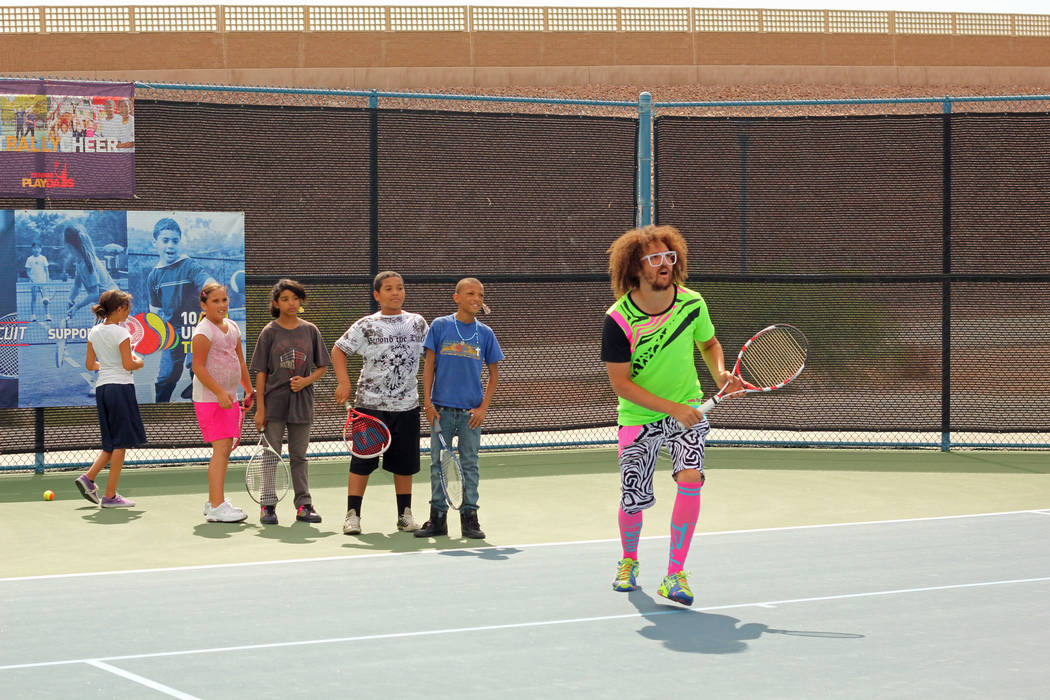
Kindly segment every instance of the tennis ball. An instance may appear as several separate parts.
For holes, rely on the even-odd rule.
[[[52,501],[55,495],[52,490],[45,490],[43,493],[43,499],[46,501]]]

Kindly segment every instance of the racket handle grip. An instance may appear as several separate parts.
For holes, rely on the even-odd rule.
[[[717,404],[714,398],[711,398],[701,404],[698,410],[706,416],[709,411]]]

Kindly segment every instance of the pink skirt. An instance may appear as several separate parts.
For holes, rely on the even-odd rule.
[[[194,402],[195,411],[204,441],[210,443],[217,440],[237,438],[240,434],[241,428],[241,415],[239,403],[235,403],[228,409],[221,408],[218,402]]]

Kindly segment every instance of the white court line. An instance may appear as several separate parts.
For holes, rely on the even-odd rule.
[[[83,660],[87,664],[140,684],[170,696],[184,700],[201,700],[195,696],[182,692],[160,683],[119,668],[110,665],[98,659]]]
[[[574,546],[596,544],[620,543],[619,537],[605,539],[464,547],[398,552],[369,553],[275,560],[136,569],[40,575],[0,578],[0,583],[72,578],[206,570],[261,566],[271,566],[304,563],[441,554],[447,552]],[[693,538],[742,534],[890,524],[1005,516],[1024,514],[1050,514],[1049,510],[1018,510],[1012,511],[869,521],[805,525],[695,533]],[[666,538],[667,534],[639,537],[640,541]]]
[[[86,663],[181,656],[343,643],[432,636],[513,629],[517,629],[651,617],[669,614],[684,614],[752,607],[770,608],[780,605],[894,595],[1005,585],[1046,582],[1050,580],[1050,576],[1044,577],[1006,580],[889,590],[725,605],[696,608],[681,608],[614,615],[480,626],[379,634],[309,640],[207,648],[106,657],[102,659],[76,659],[0,666],[0,671]]]

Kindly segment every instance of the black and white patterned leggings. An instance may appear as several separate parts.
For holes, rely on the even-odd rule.
[[[653,481],[657,459],[661,447],[666,446],[672,461],[674,474],[686,469],[695,469],[701,471],[701,482],[704,478],[703,466],[706,440],[711,425],[705,419],[686,429],[673,417],[668,416],[659,421],[639,426],[621,426],[618,431],[619,463],[621,474],[621,506],[626,513],[633,514],[651,507],[655,503]]]

